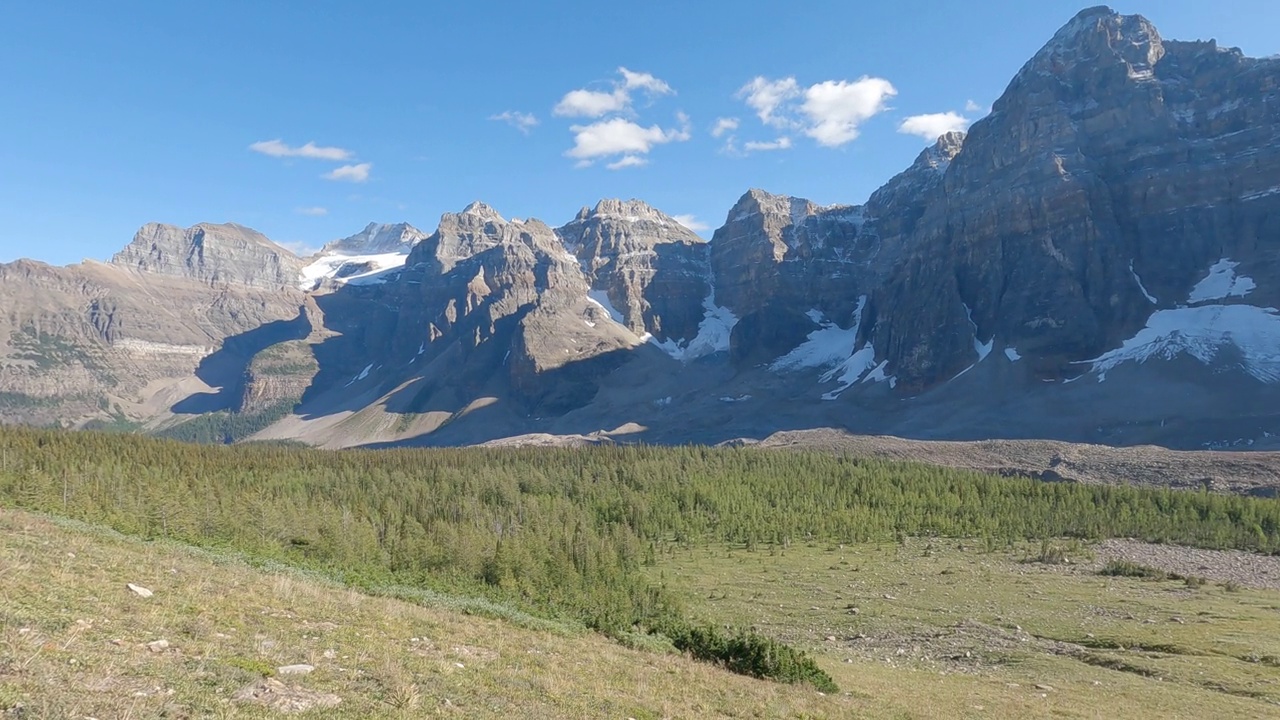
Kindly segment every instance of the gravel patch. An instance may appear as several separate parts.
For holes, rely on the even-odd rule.
[[[1131,540],[1104,540],[1093,548],[1096,560],[1094,569],[1100,568],[1110,561],[1123,560],[1185,576],[1195,576],[1218,582],[1234,582],[1245,587],[1280,590],[1280,557],[1270,556],[1233,550],[1205,550],[1174,545],[1154,544]]]

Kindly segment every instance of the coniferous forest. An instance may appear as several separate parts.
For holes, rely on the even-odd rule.
[[[0,430],[0,503],[109,526],[127,534],[227,549],[322,572],[361,587],[396,585],[491,598],[541,616],[575,620],[608,634],[658,633],[693,654],[751,674],[830,684],[807,658],[750,633],[704,627],[684,611],[679,597],[650,581],[640,569],[684,545],[726,541],[750,551],[784,547],[791,543],[892,541],[908,536],[971,538],[1000,542],[1066,537],[1087,539],[1125,537],[1214,548],[1280,552],[1280,501],[1237,496],[1004,478],[966,471],[821,453],[722,448],[621,446],[584,449],[482,449],[323,451],[268,444],[209,446],[121,434],[4,428]]]

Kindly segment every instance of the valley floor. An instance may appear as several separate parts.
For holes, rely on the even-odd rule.
[[[274,717],[293,707],[305,717],[701,718],[705,717],[920,718],[1260,718],[1280,715],[1280,591],[1260,573],[1253,588],[1220,574],[1258,557],[1110,541],[1099,545],[1057,544],[1047,549],[1067,556],[1061,565],[1038,562],[1043,546],[915,539],[898,543],[746,549],[722,545],[662,550],[649,573],[690,600],[694,612],[715,622],[742,623],[811,651],[842,688],[836,695],[737,676],[674,654],[633,650],[582,629],[517,616],[514,622],[360,593],[283,567],[255,568],[237,558],[165,542],[145,542],[86,525],[5,509],[0,517],[0,710],[13,717]],[[1196,563],[1206,582],[1098,576],[1107,561],[1134,558],[1153,564]],[[315,668],[297,676],[277,669],[298,663]],[[131,582],[155,592],[144,599],[127,588]]]
[[[720,622],[747,625],[813,653],[841,688],[867,700],[870,716],[925,718],[1272,718],[1280,716],[1280,596],[1274,576],[1275,558],[1120,541],[1089,545],[1063,541],[1047,548],[1055,564],[1037,561],[1044,549],[1040,544],[987,546],[980,541],[909,539],[901,543],[834,546],[794,544],[787,548],[724,546],[668,549],[650,574],[693,601],[693,613]],[[1098,575],[1109,562],[1127,560],[1157,571],[1196,573],[1191,581]]]

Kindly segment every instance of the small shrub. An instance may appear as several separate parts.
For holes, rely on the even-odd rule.
[[[254,659],[237,656],[226,658],[225,662],[231,666],[262,677],[272,677],[275,673],[275,668],[271,664],[259,659]]]
[[[754,632],[740,629],[728,635],[711,626],[683,626],[666,631],[677,649],[688,653],[696,659],[715,662],[733,672],[788,683],[808,683],[820,691],[831,693],[839,691],[834,680],[805,653]]]
[[[1157,580],[1164,580],[1169,578],[1169,574],[1164,571],[1127,560],[1112,560],[1097,573],[1104,576],[1128,577]]]

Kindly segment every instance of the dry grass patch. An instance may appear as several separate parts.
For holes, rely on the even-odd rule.
[[[0,510],[0,712],[22,712],[27,717],[123,718],[274,717],[291,710],[290,717],[356,718],[379,717],[661,718],[696,717],[855,717],[874,713],[874,702],[859,695],[824,696],[804,686],[789,686],[737,676],[681,657],[630,650],[595,634],[579,631],[543,632],[492,619],[360,593],[293,572],[267,573],[230,558],[167,543],[150,543],[26,513]],[[303,675],[279,675],[276,667],[309,664],[315,669]],[[154,592],[144,599],[125,588],[131,581]]]

